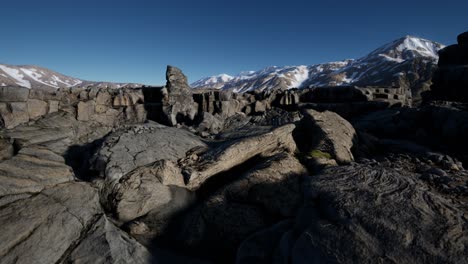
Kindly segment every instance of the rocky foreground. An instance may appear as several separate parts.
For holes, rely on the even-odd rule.
[[[3,126],[0,136],[0,263],[468,263],[468,171],[463,168],[468,162],[468,114],[465,97],[450,97],[462,86],[450,85],[450,95],[439,96],[441,90],[450,80],[458,84],[466,79],[443,77],[460,70],[460,64],[441,59],[441,68],[434,89],[423,106],[410,109],[411,102],[398,91],[385,88],[359,88],[278,92],[265,94],[234,94],[227,92],[199,91],[193,94],[179,69],[168,67],[166,88],[155,88],[111,90],[96,88],[59,91],[53,94],[4,87],[0,92],[0,114]],[[458,57],[460,49],[467,53],[467,34],[459,36],[459,45],[442,58]]]

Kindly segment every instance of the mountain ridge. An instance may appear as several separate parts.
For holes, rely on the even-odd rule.
[[[192,88],[202,88],[232,90],[236,92],[242,92],[258,90],[302,88],[318,86],[340,86],[344,85],[379,86],[408,86],[409,89],[414,90],[416,86],[428,86],[420,84],[430,81],[430,74],[435,68],[438,58],[437,52],[445,45],[426,39],[408,35],[392,41],[377,48],[361,58],[316,64],[312,65],[288,66],[280,67],[272,66],[256,71],[251,71],[232,76],[224,74],[203,78],[191,84]],[[214,77],[225,75],[226,82]],[[416,76],[412,76],[412,68],[417,68]],[[428,73],[427,68],[431,68]]]
[[[89,81],[65,75],[41,66],[33,65],[20,65],[0,64],[0,87],[11,86],[16,86],[25,87],[31,89],[40,89],[53,90],[61,88],[86,87],[90,86],[114,88],[129,87],[135,87],[142,86],[141,84],[129,83],[120,83],[100,81]]]

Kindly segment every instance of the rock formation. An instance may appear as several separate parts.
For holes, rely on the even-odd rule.
[[[168,66],[166,87],[143,87],[139,89],[62,89],[52,92],[6,87],[0,88],[0,248],[0,263],[323,263],[388,262],[399,263],[468,263],[467,179],[468,149],[468,107],[449,96],[417,108],[411,107],[410,98],[399,88],[366,87],[316,88],[303,90],[271,91],[236,94],[228,91],[190,90],[185,76],[178,68]],[[454,55],[441,55],[441,74],[452,72]],[[466,33],[459,36],[458,52],[466,46]],[[462,94],[460,86],[453,86],[453,92]],[[434,96],[441,86],[435,81]]]
[[[166,121],[169,125],[174,126],[179,123],[183,123],[192,124],[197,113],[198,105],[193,101],[192,92],[187,82],[187,79],[180,69],[172,66],[167,66],[166,77],[167,82],[163,92],[164,98],[162,108]]]
[[[433,77],[433,84],[431,88],[431,99],[436,100],[451,101],[464,102],[468,102],[468,89],[466,88],[468,85],[468,41],[467,39],[468,31],[459,35],[457,39],[459,43],[447,47],[439,51],[439,57],[438,68]]]

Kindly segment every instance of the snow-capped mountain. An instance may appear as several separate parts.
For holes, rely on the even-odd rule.
[[[254,90],[279,89],[301,88],[315,86],[334,86],[347,85],[370,86],[406,86],[412,90],[417,89],[429,82],[438,60],[438,55],[437,51],[444,47],[443,45],[432,41],[410,36],[406,36],[384,45],[363,57],[355,60],[348,60],[305,66],[268,67],[262,70],[243,73],[236,76],[221,75],[205,78],[192,84],[192,88],[204,88],[229,89],[238,92],[242,92]],[[229,78],[218,78],[224,76]]]
[[[192,86],[199,87],[204,87],[204,86],[216,88],[216,89],[221,88],[222,85],[227,82],[228,82],[235,78],[234,77],[226,74],[222,74],[214,76],[205,78],[204,78],[192,84]]]
[[[18,86],[35,89],[56,89],[70,87],[85,87],[90,86],[114,88],[127,87],[137,87],[141,86],[140,84],[126,83],[96,82],[90,81],[86,81],[64,75],[42,67],[26,65],[22,66],[17,66],[2,64],[0,64],[0,87],[5,86]]]

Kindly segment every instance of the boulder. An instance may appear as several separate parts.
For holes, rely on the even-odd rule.
[[[254,106],[254,112],[257,114],[262,114],[266,112],[267,108],[267,103],[264,101],[255,101]]]
[[[106,207],[120,220],[126,222],[147,214],[153,210],[159,211],[171,202],[173,197],[171,190],[170,185],[179,186],[184,186],[183,176],[178,168],[170,161],[160,161],[151,165],[140,167],[122,177],[117,181],[107,180],[101,192],[102,200],[105,201]]]
[[[187,131],[180,129],[168,127],[154,123],[139,125],[135,125],[124,128],[109,135],[96,155],[93,159],[93,168],[101,173],[104,177],[117,180],[133,170],[141,166],[153,163],[160,160],[165,160],[176,161],[185,156],[186,152],[192,148],[207,146],[199,138]]]
[[[295,125],[289,124],[272,130],[264,134],[232,141],[226,143],[219,147],[208,151],[195,160],[186,160],[187,164],[184,168],[188,182],[187,187],[192,190],[196,190],[206,181],[213,176],[226,171],[245,162],[250,159],[259,155],[285,151],[292,153],[297,149],[292,135]]]
[[[51,113],[58,112],[59,108],[59,103],[61,102],[54,100],[49,100],[48,103],[48,113]]]
[[[103,90],[101,90],[97,95],[95,101],[97,105],[110,105],[111,103],[111,96],[107,91]]]
[[[30,120],[31,119],[36,119],[45,115],[48,113],[48,106],[47,102],[41,100],[33,99],[28,99],[27,102],[27,107]]]
[[[351,149],[357,137],[356,132],[352,125],[347,121],[335,113],[327,111],[323,112],[318,112],[314,110],[305,110],[302,112],[303,116],[300,123],[300,137],[303,144],[300,145],[300,151],[306,154],[316,151],[318,151],[329,155],[339,163],[348,163],[354,160],[354,159]]]
[[[95,101],[91,100],[89,101],[85,101],[87,102],[81,101],[79,102],[77,108],[77,120],[82,121],[89,121],[94,114],[95,112]]]

